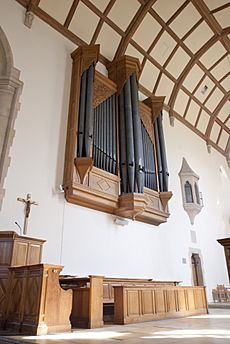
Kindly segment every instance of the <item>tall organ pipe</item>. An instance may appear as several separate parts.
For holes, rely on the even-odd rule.
[[[159,137],[158,126],[157,119],[154,124],[155,137],[156,143],[157,162],[158,166],[158,170],[159,188],[160,190],[158,191],[163,191],[163,178],[162,167],[162,163],[161,150]]]
[[[132,109],[133,134],[134,140],[134,151],[135,157],[134,155],[135,163],[135,177],[137,186],[137,190],[139,193],[143,193],[144,183],[143,166],[144,168],[143,157],[143,145],[141,129],[141,124],[139,112],[138,88],[137,82],[136,75],[133,73],[130,78],[131,99]]]
[[[131,94],[130,79],[128,79],[125,84],[124,89],[124,98],[125,120],[125,125],[126,147],[127,168],[128,180],[128,192],[134,193],[132,192],[136,191],[134,189],[135,174],[134,165],[134,145],[133,128],[132,111]]]
[[[120,151],[120,161],[121,181],[121,189],[123,193],[127,193],[128,192],[127,185],[127,173],[126,160],[127,162],[126,155],[126,146],[125,127],[125,122],[124,103],[124,89],[122,89],[120,94],[119,97],[119,123]]]
[[[113,97],[109,97],[107,100],[109,104],[109,111],[108,115],[109,121],[109,139],[109,167],[108,171],[111,173],[113,173],[113,154],[112,150],[113,140],[113,110],[112,105],[113,107],[112,98]]]
[[[167,164],[166,153],[164,137],[162,122],[162,112],[159,117],[158,115],[157,121],[158,129],[161,154],[162,165],[163,183],[163,191],[168,191],[168,176],[169,176]]]
[[[115,174],[116,172],[116,154],[117,156],[116,148],[117,150],[116,143],[116,108],[116,95],[112,95],[111,102],[112,100],[112,173]]]
[[[78,157],[82,157],[83,155],[83,144],[84,140],[85,124],[85,115],[86,95],[86,83],[87,71],[88,70],[84,71],[81,77],[80,96],[79,114],[78,125],[78,140],[77,155]]]
[[[92,64],[88,69],[87,72],[87,76],[86,97],[85,118],[85,138],[84,142],[85,148],[85,155],[86,157],[90,157],[90,150],[92,142],[93,132],[93,108],[92,104],[93,100],[93,80],[94,68]]]

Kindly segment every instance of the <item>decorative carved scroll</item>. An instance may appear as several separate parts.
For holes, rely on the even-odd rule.
[[[145,127],[145,128],[149,135],[153,143],[154,143],[154,132],[153,123],[152,114],[150,108],[147,106],[142,102],[139,103],[140,111],[140,116],[143,123]]]
[[[104,101],[112,95],[117,92],[117,87],[115,83],[97,71],[95,71],[94,87],[93,104],[93,108],[95,108]]]

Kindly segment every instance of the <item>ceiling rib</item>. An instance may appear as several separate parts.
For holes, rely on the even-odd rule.
[[[215,13],[221,11],[229,7],[230,7],[230,3],[227,3],[210,11],[213,15]]]
[[[64,25],[64,27],[68,28],[73,17],[77,7],[79,3],[79,0],[74,0],[71,7],[69,12],[66,18]]]
[[[168,104],[169,104],[170,109],[173,109],[178,92],[182,85],[189,72],[196,63],[199,67],[204,67],[202,66],[204,65],[199,62],[199,58],[213,45],[219,40],[218,36],[214,35],[205,45],[203,45],[201,49],[194,55],[193,59],[191,59],[182,72],[174,86],[174,88],[171,94],[171,96]],[[220,88],[221,88],[219,84],[218,86],[217,81],[207,69],[202,68],[204,71],[216,85]],[[225,88],[224,90],[222,86],[222,91],[225,95],[226,93]]]
[[[221,100],[213,112],[213,114],[210,118],[206,131],[205,135],[206,135],[208,141],[210,138],[211,130],[216,118],[217,118],[218,115],[223,106],[230,98],[230,92],[228,92]],[[230,135],[230,128],[229,130],[226,126],[226,130]]]
[[[100,20],[98,24],[91,40],[90,44],[95,44],[96,41],[98,37],[104,22],[104,21],[101,17]],[[103,13],[106,17],[107,16],[116,1],[117,0],[111,0]]]
[[[125,35],[122,39],[118,47],[114,57],[114,60],[118,59],[119,57],[123,55],[132,37],[137,29],[140,25],[145,16],[149,10],[156,1],[157,0],[151,0],[147,1],[144,1],[133,18],[128,27],[125,33]]]
[[[219,81],[210,73],[224,58],[225,54],[208,69],[198,60],[210,47],[218,41],[222,43],[226,50],[230,51],[230,41],[227,35],[230,34],[230,27],[223,29],[212,14],[220,11],[230,6],[224,5],[210,11],[202,0],[186,0],[183,4],[170,18],[166,23],[161,18],[153,9],[152,7],[156,0],[137,0],[142,4],[133,18],[125,32],[111,20],[107,16],[110,10],[113,6],[116,0],[111,0],[103,13],[89,0],[81,0],[87,7],[99,16],[100,20],[95,31],[91,42],[95,43],[104,22],[106,23],[122,37],[114,58],[124,54],[129,43],[130,43],[144,56],[142,68],[148,60],[159,69],[160,72],[152,92],[156,92],[163,73],[175,84],[169,100],[169,105],[164,104],[164,109],[173,115],[202,138],[207,141],[207,134],[209,133],[208,139],[210,140],[210,135],[212,127],[215,121],[220,125],[223,130],[230,134],[230,130],[227,126],[227,118],[223,123],[217,116],[223,105],[223,103],[229,99],[229,92],[227,93],[224,87],[220,84],[230,73],[229,71]],[[173,109],[179,89],[183,90],[189,97],[184,116],[185,117],[188,111],[192,99],[201,107],[195,125],[196,126],[203,110],[211,116],[205,134],[201,132]],[[77,45],[83,45],[87,43],[67,29],[75,12],[76,8],[68,13],[65,23],[67,27],[62,25],[40,8],[38,6],[39,0],[15,0],[28,9],[28,4],[33,4],[31,7],[33,12],[43,20]],[[204,103],[202,103],[195,96],[196,89],[201,85],[202,81],[200,80],[192,93],[183,86],[183,82],[191,69],[196,63],[204,73],[202,80],[207,76],[214,82],[215,86],[209,94]],[[151,45],[147,52],[138,44],[132,40],[132,36],[138,28],[147,13],[150,13],[153,17],[163,27]],[[183,10],[191,2],[201,15],[202,18],[180,39],[174,31],[168,26]],[[200,25],[204,19],[214,33],[213,37],[195,54],[189,49],[183,41]],[[162,67],[150,54],[155,45],[165,31],[177,42],[177,46],[166,61]],[[177,80],[164,68],[170,62],[179,46],[184,49],[191,59],[184,69]],[[213,93],[217,86],[223,92],[224,96],[213,112],[206,108],[205,104]],[[153,94],[142,85],[140,85],[140,91],[147,97]],[[226,155],[227,148],[225,152],[213,141],[211,145],[224,155]],[[99,61],[108,66],[110,61],[100,54]],[[74,0],[71,8],[79,2],[80,0]],[[70,18],[70,12],[71,12],[72,17]],[[220,133],[218,139],[220,139]]]

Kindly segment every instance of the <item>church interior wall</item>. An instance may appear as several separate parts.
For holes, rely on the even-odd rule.
[[[230,209],[226,206],[230,188],[230,173],[224,158],[214,150],[209,154],[203,141],[177,120],[174,127],[170,127],[167,113],[164,114],[164,127],[170,178],[169,190],[174,193],[169,205],[171,215],[167,222],[158,227],[129,220],[129,225],[122,227],[114,224],[114,216],[67,203],[58,187],[62,182],[64,162],[65,142],[71,72],[71,61],[70,54],[76,47],[36,17],[31,30],[24,26],[24,9],[13,0],[1,3],[0,22],[11,46],[15,66],[21,70],[21,79],[25,85],[20,99],[21,107],[15,125],[15,138],[10,153],[11,161],[4,187],[6,191],[0,216],[0,230],[18,230],[14,223],[23,224],[23,206],[15,200],[31,192],[32,198],[40,204],[31,210],[29,226],[29,235],[47,240],[44,249],[43,262],[64,265],[64,273],[83,275],[94,274],[122,277],[146,277],[162,280],[182,280],[184,285],[192,285],[190,257],[192,250],[200,250],[202,257],[204,282],[208,287],[209,299],[211,289],[218,283],[229,285],[223,248],[215,240],[230,235],[229,218]],[[195,219],[195,224],[191,225],[187,214],[183,208],[179,173],[183,156],[200,177],[199,187],[203,194],[204,206],[201,212]],[[197,243],[191,241],[191,230],[196,231]]]

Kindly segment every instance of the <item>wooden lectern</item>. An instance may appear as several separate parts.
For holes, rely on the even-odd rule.
[[[42,252],[42,247],[45,241],[38,239],[19,235],[13,231],[0,231],[0,329],[4,324],[7,302],[7,294],[9,291],[9,278],[10,274],[9,267],[23,266],[28,265],[37,264],[41,262]]]

